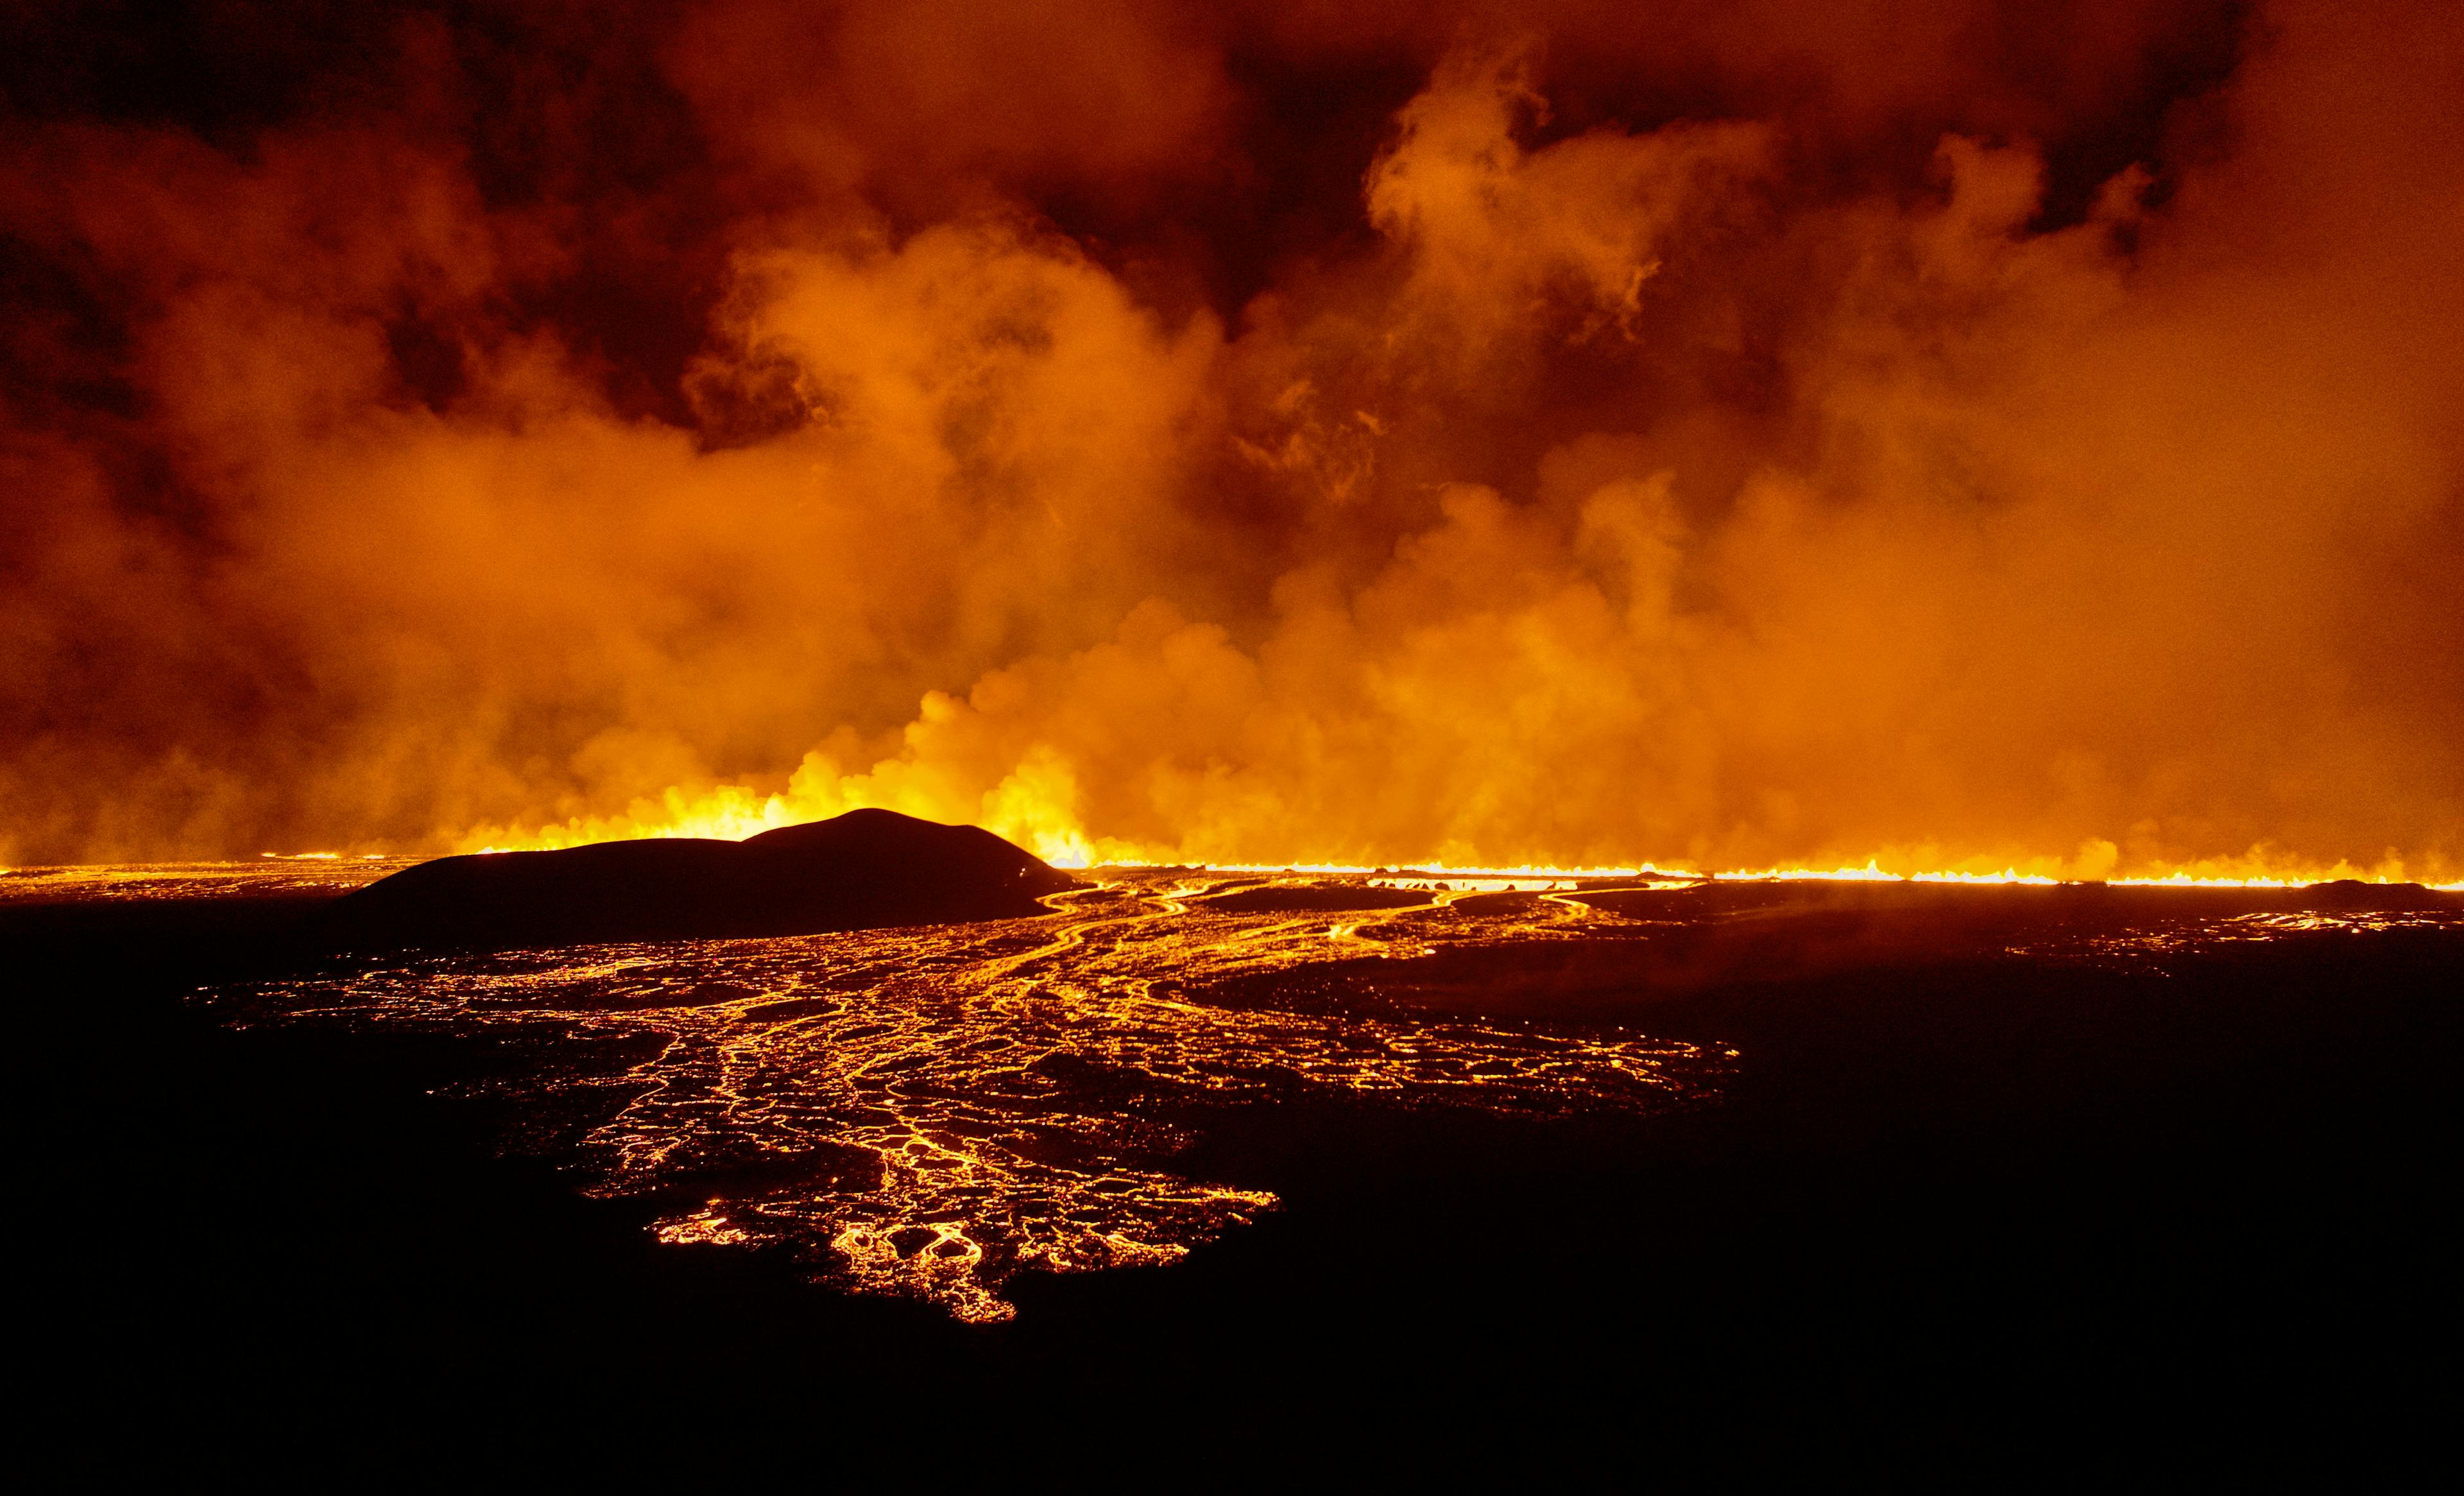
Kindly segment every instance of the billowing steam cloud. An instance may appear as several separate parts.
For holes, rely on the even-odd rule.
[[[0,857],[15,862],[511,845],[669,829],[742,831],[870,803],[987,825],[1056,855],[1265,861],[1993,867],[2064,872],[2464,869],[2464,16],[2446,4],[1933,5],[1620,7],[691,6],[620,28],[561,8],[406,8],[302,36],[235,8],[107,47],[67,22],[45,81],[12,80],[0,201],[9,307],[0,507]],[[196,50],[231,86],[165,82]]]

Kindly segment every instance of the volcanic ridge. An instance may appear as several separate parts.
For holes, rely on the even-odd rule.
[[[879,809],[858,809],[825,821],[773,830],[740,842],[673,837],[605,843],[549,851],[489,853],[447,857],[406,869],[338,900],[318,921],[326,944],[348,949],[428,947],[503,949],[618,941],[768,936],[1031,916],[1046,912],[1038,897],[1080,886],[1076,880],[982,828],[942,825]]]

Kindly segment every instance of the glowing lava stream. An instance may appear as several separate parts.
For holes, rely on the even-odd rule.
[[[405,955],[368,968],[226,989],[198,998],[235,1023],[326,1023],[470,1036],[532,1066],[458,1088],[509,1102],[523,1145],[581,1170],[591,1194],[651,1200],[657,1238],[677,1244],[782,1247],[850,1290],[924,1298],[967,1320],[1008,1317],[1002,1286],[1022,1271],[1081,1271],[1167,1262],[1277,1203],[1256,1181],[1193,1177],[1187,1147],[1251,1106],[1327,1102],[1529,1113],[1648,1113],[1717,1095],[1735,1053],[1575,1022],[1554,997],[1510,1023],[1471,1016],[1545,948],[1601,957],[1601,980],[1642,982],[1664,921],[1728,928],[1730,880],[1701,880],[1640,925],[1592,899],[1676,879],[1600,880],[1485,897],[1507,879],[1466,877],[1394,898],[1395,876],[1210,879],[1185,869],[1108,869],[1093,887],[1049,895],[1037,918],[757,940],[702,940],[476,955]],[[2139,924],[2079,930],[2065,916],[2002,957],[2145,964],[2191,948],[2318,931],[2464,920],[2464,909],[2322,912],[2262,893],[2233,909],[2155,892],[2123,902]],[[144,869],[132,892],[366,876],[365,869],[274,864],[235,869]]]
[[[1360,934],[1365,926],[1385,924],[1403,915],[1449,908],[1463,893],[1476,891],[1434,891],[1430,901],[1420,904],[1370,912],[1353,923],[1337,923],[1329,930],[1328,938],[1337,944],[1371,948],[1376,956],[1390,958],[1397,955],[1381,941],[1373,941]],[[1428,954],[1424,947],[1415,954]]]
[[[1302,1003],[1273,996],[1287,973],[1342,969],[1352,952],[1419,956],[1423,944],[1374,935],[1408,917],[1457,943],[1560,938],[1606,916],[1578,906],[1538,902],[1463,913],[1460,891],[1437,891],[1410,907],[1329,916],[1211,908],[1188,873],[1121,870],[1092,889],[1050,896],[1044,918],[759,940],[681,942],[404,959],[369,970],[239,988],[204,999],[243,1022],[317,1022],[503,1035],[539,1048],[537,1071],[461,1088],[504,1096],[539,1121],[532,1145],[583,1168],[592,1194],[658,1199],[657,1237],[677,1244],[784,1246],[853,1290],[926,1298],[971,1321],[1008,1317],[1001,1286],[1022,1270],[1076,1271],[1166,1262],[1277,1202],[1268,1191],[1186,1177],[1176,1155],[1231,1108],[1317,1096],[1419,1108],[1645,1113],[1713,1094],[1728,1062],[1691,1044]],[[1263,1003],[1179,1000],[1229,983],[1268,994]]]

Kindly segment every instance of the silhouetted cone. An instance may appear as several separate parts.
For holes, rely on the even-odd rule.
[[[2343,910],[2407,910],[2445,907],[2435,893],[2420,883],[2373,884],[2348,878],[2310,885],[2303,892],[2313,908]]]
[[[829,820],[766,832],[742,842],[671,838],[601,843],[561,850],[457,855],[410,868],[337,901],[319,920],[325,943],[340,948],[369,949],[413,946],[496,949],[612,941],[761,936],[1027,916],[1045,913],[1037,896],[1080,886],[1076,880],[980,827],[944,825],[880,809],[861,809]]]

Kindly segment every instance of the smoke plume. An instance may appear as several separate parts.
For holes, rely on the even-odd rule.
[[[1055,857],[1387,864],[2006,869],[2059,874],[2464,871],[2464,14],[2442,3],[1930,0],[1915,5],[1179,5],[720,1],[635,8],[478,4],[30,10],[0,121],[0,858],[14,863],[473,848],[672,831],[735,834],[869,803],[984,825]]]

